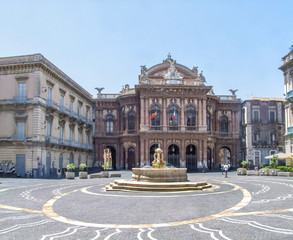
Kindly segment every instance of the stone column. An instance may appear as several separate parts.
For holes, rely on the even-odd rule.
[[[207,111],[206,106],[206,99],[203,99],[203,112],[202,110],[203,114],[203,126],[205,129],[206,130],[207,123],[206,120]]]
[[[182,98],[180,99],[181,105],[181,131],[185,131],[185,125],[186,125],[184,120],[185,110],[184,99]],[[179,116],[178,117],[179,119]]]
[[[140,98],[140,108],[141,106],[140,113],[140,130],[142,130],[142,132],[145,128],[145,108],[144,103],[145,99],[144,98]]]
[[[145,156],[144,151],[145,143],[145,139],[141,139],[140,142],[140,159],[141,163],[145,163]]]
[[[202,123],[202,106],[201,101],[203,100],[199,99],[198,100],[198,122],[199,128],[201,131]]]
[[[168,99],[164,98],[162,100],[162,113],[161,111],[162,119],[163,131],[167,131],[167,125],[166,114],[166,110],[167,100]]]
[[[202,141],[200,138],[198,142],[199,143],[198,147],[198,151],[197,156],[198,156],[197,167],[200,168],[202,167]]]

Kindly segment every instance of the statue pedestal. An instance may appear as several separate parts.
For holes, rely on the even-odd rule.
[[[185,168],[134,168],[133,167],[132,172],[133,170],[132,179],[136,181],[151,182],[186,182],[187,180],[187,169]]]

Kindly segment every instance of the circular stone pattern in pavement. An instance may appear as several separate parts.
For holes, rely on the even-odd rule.
[[[196,192],[172,193],[157,193],[117,192],[103,192],[104,185],[92,186],[72,191],[55,197],[48,201],[43,207],[43,212],[49,217],[59,221],[75,225],[91,227],[126,228],[144,228],[157,227],[176,226],[211,220],[234,212],[246,206],[251,201],[251,195],[247,190],[232,183],[216,182],[218,187],[212,190]]]

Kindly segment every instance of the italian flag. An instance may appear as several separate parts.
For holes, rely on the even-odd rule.
[[[174,112],[171,117],[173,119],[175,119],[175,114],[176,114],[174,109]]]
[[[154,114],[149,117],[149,119],[151,119],[157,117],[157,109]]]

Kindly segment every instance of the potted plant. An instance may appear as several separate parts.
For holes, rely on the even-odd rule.
[[[66,167],[66,179],[74,179],[75,177],[75,165],[73,164],[68,164]]]
[[[278,166],[277,168],[281,170],[278,172],[277,171],[277,176],[292,177],[293,175],[293,169],[292,167],[282,166]]]
[[[263,163],[260,165],[260,169],[259,172],[261,176],[268,176],[269,174],[269,168],[265,166],[265,163]]]
[[[281,171],[279,170],[281,169],[277,169],[278,165],[276,162],[278,160],[278,156],[274,156],[272,160],[271,161],[270,167],[271,165],[271,167],[269,171],[270,176],[277,176],[277,172]]]
[[[88,174],[85,170],[85,168],[88,166],[84,163],[81,163],[79,166],[79,171],[80,169],[79,174],[79,178],[82,179],[87,179]]]
[[[104,170],[103,174],[102,172],[102,177],[109,177],[109,171],[108,173],[109,167],[109,163],[107,162],[105,162],[103,166],[102,164],[102,167]]]
[[[238,168],[237,170],[237,174],[240,175],[246,175],[246,173],[247,169],[246,169],[248,162],[247,161],[243,161],[241,162],[242,168]]]

